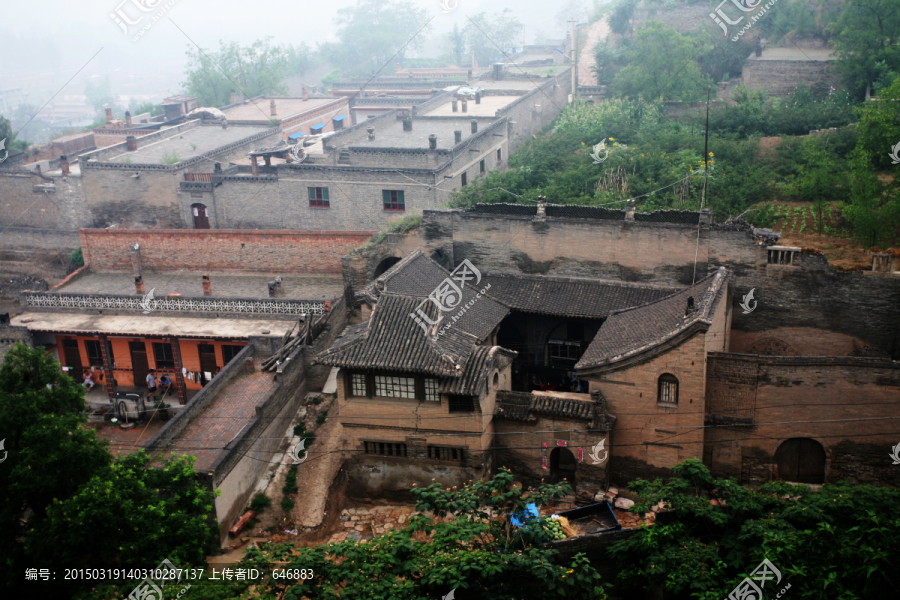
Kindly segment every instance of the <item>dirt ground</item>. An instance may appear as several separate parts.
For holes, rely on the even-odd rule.
[[[0,251],[0,312],[8,312],[12,315],[23,311],[23,307],[18,304],[17,299],[21,292],[27,290],[35,290],[44,291],[60,282],[67,274],[75,269],[69,260],[68,256],[56,253],[28,253],[12,251]]]
[[[584,41],[577,58],[579,62],[578,75],[578,85],[597,85],[596,76],[591,67],[594,63],[594,54],[596,47],[599,43],[604,41],[609,32],[608,21],[608,17],[604,17],[590,25],[586,31],[586,35],[582,34]]]
[[[782,215],[775,219],[772,229],[783,234],[778,245],[806,248],[814,248],[822,252],[834,268],[845,269],[859,265],[871,270],[871,259],[866,253],[868,249],[862,247],[852,239],[849,225],[841,215],[839,203],[830,203],[823,212],[822,233],[817,232],[817,218],[813,213],[813,204],[806,202],[774,202],[775,210]]]

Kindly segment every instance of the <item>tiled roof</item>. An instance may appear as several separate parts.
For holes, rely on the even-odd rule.
[[[564,397],[558,394],[544,393],[537,391],[531,393],[504,391],[497,391],[496,417],[508,420],[535,422],[538,415],[544,415],[573,418],[591,421],[590,428],[610,430],[617,418],[606,410],[604,400],[599,392],[593,392],[589,398]]]
[[[609,316],[575,368],[580,369],[602,366],[622,361],[650,351],[695,326],[708,327],[718,303],[725,291],[729,273],[723,266],[717,272],[692,286],[660,300],[645,305],[616,312]],[[689,296],[694,298],[694,308],[686,315]]]
[[[364,289],[365,296],[376,301],[380,294],[390,294],[418,299],[417,304],[426,298],[450,276],[449,272],[423,253],[419,248],[408,255]],[[455,309],[443,313],[445,322],[453,322],[452,329],[457,328],[474,336],[482,342],[509,313],[509,309],[493,299],[490,290],[486,295],[476,296],[485,286],[485,277],[471,279],[462,289],[462,296]],[[473,304],[460,316],[459,314],[469,301]],[[458,317],[457,321],[452,321],[453,317]]]
[[[573,317],[605,318],[613,311],[649,303],[677,293],[676,289],[616,282],[571,278],[513,275],[488,275],[483,278],[492,286],[487,293],[510,308],[524,312]]]

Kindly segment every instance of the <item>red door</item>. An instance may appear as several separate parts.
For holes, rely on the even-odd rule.
[[[195,229],[210,229],[207,207],[204,204],[192,204],[192,211]]]

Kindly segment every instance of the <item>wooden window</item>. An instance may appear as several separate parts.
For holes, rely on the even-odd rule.
[[[580,343],[557,340],[548,340],[548,351],[550,362],[552,366],[565,366],[573,364],[578,361],[581,357],[582,352]]]
[[[678,379],[673,375],[667,373],[660,376],[659,380],[658,395],[658,402],[669,404],[678,404]]]
[[[456,412],[475,412],[475,404],[473,396],[465,396],[451,395],[449,403],[449,412],[453,413]]]
[[[368,397],[367,382],[367,378],[365,374],[355,373],[351,375],[351,392],[352,396],[363,397]]]
[[[424,378],[424,399],[427,401],[440,401],[440,395],[438,381],[437,379],[429,378]]]
[[[222,350],[224,363],[227,364],[242,350],[243,350],[244,346],[238,345],[228,345],[222,344]]]
[[[328,188],[326,187],[308,187],[309,199],[309,203],[310,207],[323,208],[330,208]]]
[[[175,368],[175,363],[171,343],[154,342],[152,345],[157,369],[167,368],[171,369]]]
[[[427,446],[428,459],[437,460],[461,463],[465,463],[465,457],[464,450],[460,448],[432,446]]]
[[[483,158],[480,162],[480,173],[484,174],[486,170],[485,165],[485,161]]]
[[[404,190],[383,190],[383,198],[384,210],[399,211],[405,211],[405,205]]]
[[[467,184],[467,175],[466,173],[462,173],[461,178],[461,187],[465,187]]]
[[[364,444],[364,452],[368,455],[390,456],[401,457],[407,457],[407,444],[384,442],[366,441]]]
[[[100,342],[96,340],[85,340],[85,348],[87,353],[89,366],[103,366],[102,350]]]
[[[404,398],[415,399],[415,378],[380,375],[375,375],[375,396],[381,397]]]

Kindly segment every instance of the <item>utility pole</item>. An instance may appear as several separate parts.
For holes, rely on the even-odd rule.
[[[570,20],[571,28],[570,34],[571,38],[572,66],[571,82],[572,80],[571,89],[571,96],[570,103],[574,103],[577,96],[577,69],[578,65],[577,58],[577,45],[575,37],[575,19]]]

